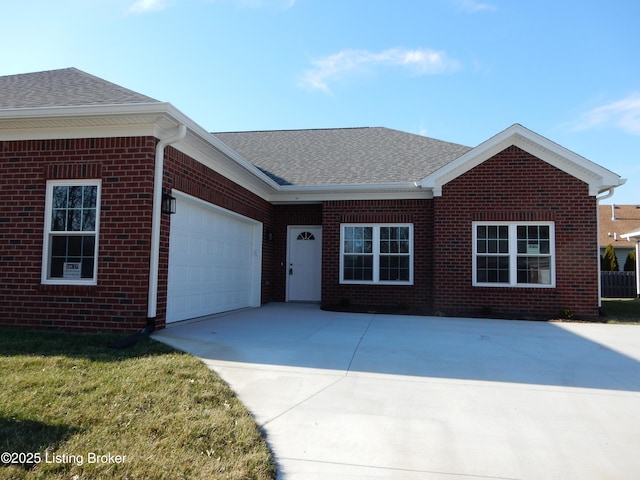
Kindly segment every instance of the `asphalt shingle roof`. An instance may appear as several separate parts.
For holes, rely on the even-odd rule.
[[[256,166],[280,185],[328,185],[401,183],[418,181],[467,152],[471,148],[465,146],[386,128],[348,128],[214,133],[216,137]],[[62,69],[0,77],[0,109],[101,105],[146,104],[159,101],[89,74],[74,68]]]
[[[599,243],[601,248],[605,248],[609,244],[613,244],[614,247],[627,248],[631,248],[635,246],[635,242],[622,239],[621,235],[629,233],[640,228],[640,205],[599,205]],[[612,219],[615,210],[615,220]]]
[[[216,137],[256,166],[281,185],[375,184],[418,181],[467,152],[470,147],[381,127],[269,131],[214,133]]]
[[[0,77],[0,109],[91,105],[107,105],[158,102],[156,100],[86,73],[75,68],[63,69],[14,75]]]

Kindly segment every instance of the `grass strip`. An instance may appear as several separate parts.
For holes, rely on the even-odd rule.
[[[640,299],[637,298],[633,299],[602,299],[602,308],[605,314],[607,315],[606,320],[607,323],[640,323]]]
[[[132,348],[121,350],[109,349],[108,344],[123,337],[112,335],[79,334],[2,330],[0,336],[0,451],[13,454],[13,458],[0,463],[0,478],[5,479],[237,479],[275,479],[275,466],[265,441],[253,419],[228,386],[196,358],[149,339],[144,339]]]

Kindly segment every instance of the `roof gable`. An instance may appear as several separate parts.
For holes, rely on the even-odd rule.
[[[272,202],[316,202],[329,199],[430,198],[441,194],[443,185],[511,145],[516,146],[588,183],[592,196],[625,183],[619,176],[518,125],[513,126],[474,148],[382,127],[223,133],[211,134],[170,104],[161,102],[73,68],[0,77],[0,140],[13,140],[154,135],[160,139],[171,136],[184,125],[187,129],[186,137],[174,147]]]
[[[14,75],[0,77],[0,109],[6,109],[93,105],[111,105],[152,103],[158,101],[151,98],[89,74],[74,68],[63,69]]]
[[[469,147],[382,127],[269,131],[220,133],[213,133],[216,137],[256,166],[281,186],[342,185],[370,185],[396,183],[413,183],[468,151]]]
[[[515,124],[484,142],[448,164],[419,181],[417,185],[432,189],[434,196],[441,196],[443,186],[449,182],[487,160],[510,146],[516,146],[540,159],[588,184],[589,188],[589,194],[594,196],[609,189],[622,185],[625,181],[616,174],[588,160],[518,124]]]

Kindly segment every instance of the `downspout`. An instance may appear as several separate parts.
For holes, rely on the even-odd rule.
[[[152,229],[150,255],[147,326],[155,329],[155,321],[157,314],[158,286],[158,280],[160,249],[161,213],[162,194],[164,167],[164,151],[167,146],[178,142],[185,138],[187,130],[186,125],[180,124],[177,135],[161,140],[156,147],[154,179],[153,194]]]
[[[597,232],[598,238],[597,246],[598,281],[598,303],[599,311],[602,315],[602,284],[601,271],[600,250],[599,237],[600,239],[599,201],[607,199],[614,195],[614,188],[609,188],[606,194],[600,197],[596,197],[597,228]]]

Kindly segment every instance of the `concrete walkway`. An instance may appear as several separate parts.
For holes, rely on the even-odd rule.
[[[171,326],[152,337],[201,358],[231,386],[265,432],[277,460],[280,479],[471,479],[590,480],[640,478],[640,326],[536,322],[338,313],[321,311],[317,306],[296,304],[269,304],[263,307]]]

